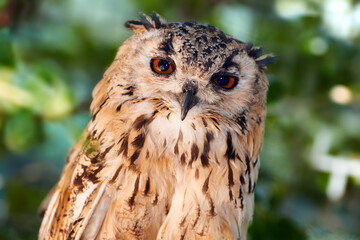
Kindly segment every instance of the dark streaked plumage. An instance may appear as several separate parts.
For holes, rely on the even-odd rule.
[[[265,66],[275,61],[272,55],[261,55],[261,49],[237,40],[212,26],[199,24],[195,22],[167,23],[154,13],[151,18],[141,14],[140,20],[128,21],[125,25],[135,33],[120,47],[115,59],[94,90],[91,107],[92,119],[86,128],[82,138],[72,149],[60,180],[44,203],[44,215],[39,234],[40,239],[246,239],[247,226],[252,217],[254,205],[253,195],[259,167],[258,160],[264,129],[267,82],[264,72]]]

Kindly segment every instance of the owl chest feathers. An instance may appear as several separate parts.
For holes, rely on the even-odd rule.
[[[246,168],[246,172],[250,172],[252,168],[248,164],[246,159],[256,160],[258,149],[254,149],[254,139],[256,134],[263,132],[262,124],[254,122],[246,112],[229,120],[214,112],[209,111],[201,113],[201,109],[192,108],[185,121],[181,120],[180,111],[177,105],[173,106],[162,99],[154,98],[143,98],[133,97],[119,100],[115,98],[107,97],[95,112],[93,120],[88,127],[90,137],[99,143],[99,151],[112,154],[107,156],[107,161],[115,163],[117,161],[134,168],[155,167],[167,163],[172,170],[184,170],[200,168],[220,167],[229,160],[241,168]]]
[[[214,113],[198,114],[196,107],[186,120],[181,121],[179,111],[158,98],[139,98],[131,96],[120,101],[111,96],[104,99],[95,112],[95,117],[88,127],[90,138],[97,142],[103,158],[104,172],[100,177],[109,184],[106,191],[117,203],[110,204],[108,212],[112,212],[113,217],[106,217],[104,221],[107,229],[104,233],[116,235],[116,229],[128,229],[131,234],[135,233],[133,222],[125,219],[138,219],[138,233],[151,238],[148,234],[161,235],[161,229],[165,239],[172,239],[182,228],[182,234],[188,234],[189,238],[208,234],[214,229],[222,227],[226,230],[217,233],[236,233],[239,237],[244,234],[240,227],[251,219],[253,208],[253,195],[258,169],[258,160],[253,148],[252,123],[246,121],[247,116],[242,116],[243,119],[231,121],[222,118]],[[232,220],[227,220],[230,213]],[[219,235],[217,239],[225,237]]]

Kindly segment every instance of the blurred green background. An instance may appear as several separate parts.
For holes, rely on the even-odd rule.
[[[360,1],[342,0],[220,0],[186,0],[175,2],[163,0],[10,0],[0,0],[0,239],[36,239],[41,219],[37,214],[37,209],[47,192],[57,181],[70,146],[76,141],[90,118],[88,111],[92,89],[114,58],[117,48],[132,33],[123,26],[126,20],[137,19],[139,11],[150,15],[154,10],[170,21],[196,20],[202,23],[209,23],[242,40],[263,46],[266,53],[271,52],[278,56],[278,61],[267,70],[270,86],[266,132],[261,158],[261,170],[256,192],[256,208],[253,223],[249,230],[249,239],[360,239]]]

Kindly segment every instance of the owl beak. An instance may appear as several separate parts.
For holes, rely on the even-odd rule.
[[[191,80],[186,80],[186,81],[182,89],[183,91],[183,102],[181,112],[181,120],[183,121],[186,117],[188,112],[192,107],[196,105],[198,101],[198,97],[196,95],[198,91],[198,83],[196,80],[190,79]]]

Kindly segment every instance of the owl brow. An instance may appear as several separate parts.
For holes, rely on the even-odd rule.
[[[233,51],[230,56],[228,56],[225,60],[224,65],[223,63],[222,68],[227,69],[233,66],[237,68],[239,68],[238,64],[232,61],[232,60],[235,56],[239,54],[239,49],[238,51],[237,49]]]
[[[159,49],[160,50],[164,51],[167,55],[174,54],[175,54],[175,51],[173,45],[173,33],[168,34],[165,39],[161,42]]]

